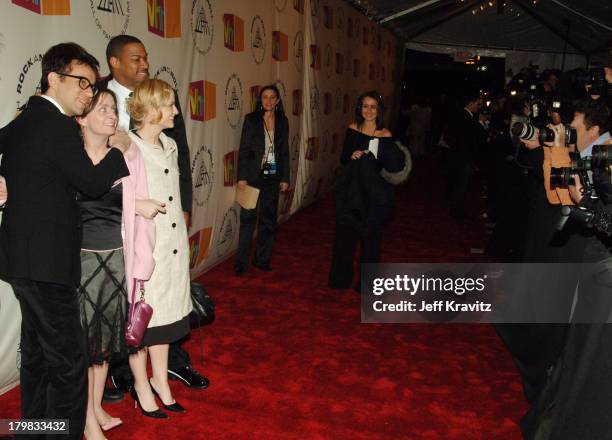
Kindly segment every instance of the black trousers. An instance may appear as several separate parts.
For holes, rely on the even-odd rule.
[[[258,236],[253,261],[260,265],[266,266],[270,264],[277,224],[277,216],[279,196],[279,181],[275,179],[264,180],[260,179],[250,185],[260,189],[260,192],[256,208],[252,209],[247,209],[241,208],[240,217],[240,224],[237,263],[246,268],[248,264],[251,250],[251,246],[256,224],[258,229]],[[257,214],[259,208],[259,217]]]
[[[354,272],[353,265],[356,245],[359,240],[361,242],[360,257],[361,264],[380,262],[382,234],[382,225],[377,224],[368,226],[365,233],[361,233],[347,225],[336,224],[336,227],[332,260],[328,283],[329,287],[334,288],[347,288],[351,287]]]
[[[465,216],[465,205],[467,196],[474,171],[474,166],[470,157],[461,153],[457,153],[450,151],[448,158],[448,171],[447,194],[449,200],[451,216]]]
[[[21,391],[21,418],[26,419],[69,419],[70,436],[61,438],[82,439],[86,414],[88,378],[84,336],[80,321],[80,314],[76,288],[63,285],[39,282],[26,279],[11,279],[10,283],[19,302],[22,316],[21,335],[21,365],[20,369]],[[41,435],[22,438],[45,438]]]

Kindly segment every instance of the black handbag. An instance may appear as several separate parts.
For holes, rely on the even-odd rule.
[[[191,282],[191,297],[193,308],[189,316],[191,328],[198,328],[198,327],[211,324],[215,318],[215,309],[214,304],[210,296],[204,286],[196,282]]]

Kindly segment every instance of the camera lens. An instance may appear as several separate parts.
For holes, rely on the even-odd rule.
[[[555,137],[552,129],[546,127],[542,129],[539,132],[538,138],[541,144],[545,142],[553,142]]]
[[[592,150],[591,163],[592,168],[605,168],[612,165],[612,145],[595,145]]]
[[[558,168],[552,167],[551,170],[550,181],[550,185],[551,189],[560,188],[567,188],[572,181],[572,169],[567,167]]]
[[[511,131],[513,135],[523,140],[535,140],[537,137],[537,130],[534,126],[520,122],[516,122],[513,126]]]
[[[577,134],[576,129],[568,125],[565,125],[565,139],[566,146],[576,144],[577,140]]]

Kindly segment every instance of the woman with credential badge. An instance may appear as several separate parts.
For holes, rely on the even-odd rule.
[[[248,185],[260,189],[256,207],[252,209],[241,208],[238,253],[235,268],[236,274],[241,275],[247,270],[250,256],[252,240],[257,220],[258,234],[252,265],[260,270],[269,271],[277,223],[277,214],[279,191],[286,191],[289,186],[289,174],[288,121],[285,115],[279,91],[275,85],[267,85],[260,90],[257,110],[246,115],[242,130],[238,163],[238,190],[244,190]],[[259,208],[259,218],[257,213]]]

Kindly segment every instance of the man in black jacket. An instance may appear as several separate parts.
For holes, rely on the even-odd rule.
[[[106,49],[107,62],[111,73],[100,84],[100,88],[108,88],[116,94],[119,117],[119,129],[130,129],[130,117],[126,108],[126,100],[137,86],[149,77],[149,71],[148,54],[142,42],[136,37],[129,35],[119,35],[112,38],[109,42]],[[180,108],[179,99],[175,90],[175,104],[179,113],[174,119],[174,127],[163,132],[175,140],[178,150],[179,183],[182,208],[187,226],[189,226],[192,207],[192,179],[190,167],[190,155],[186,136],[184,119]],[[170,344],[169,359],[169,379],[179,380],[188,387],[197,388],[208,388],[209,380],[197,372],[191,365],[189,355],[181,346],[181,341]],[[121,367],[111,366],[111,374],[117,387],[126,391],[131,385],[131,378],[126,364]],[[105,399],[113,400],[109,389],[105,393]],[[122,376],[128,380],[121,380]]]
[[[98,60],[74,43],[63,43],[50,48],[42,59],[41,95],[30,98],[26,109],[2,131],[0,150],[3,156],[0,174],[5,177],[10,198],[4,211],[0,233],[0,273],[11,285],[19,301],[22,315],[21,340],[21,402],[23,419],[69,419],[70,438],[81,439],[84,429],[87,395],[87,368],[76,287],[80,280],[80,219],[76,201],[76,190],[95,198],[109,190],[114,181],[129,174],[121,150],[114,149],[95,167],[85,152],[78,125],[72,116],[81,114],[91,101],[98,69]]]
[[[477,114],[481,106],[480,96],[476,94],[469,94],[463,99],[464,106],[449,123],[445,138],[450,147],[448,155],[448,169],[449,169],[447,194],[449,198],[451,216],[458,219],[465,217],[465,201],[473,173],[474,163],[479,146],[486,138],[486,133],[478,121]]]

